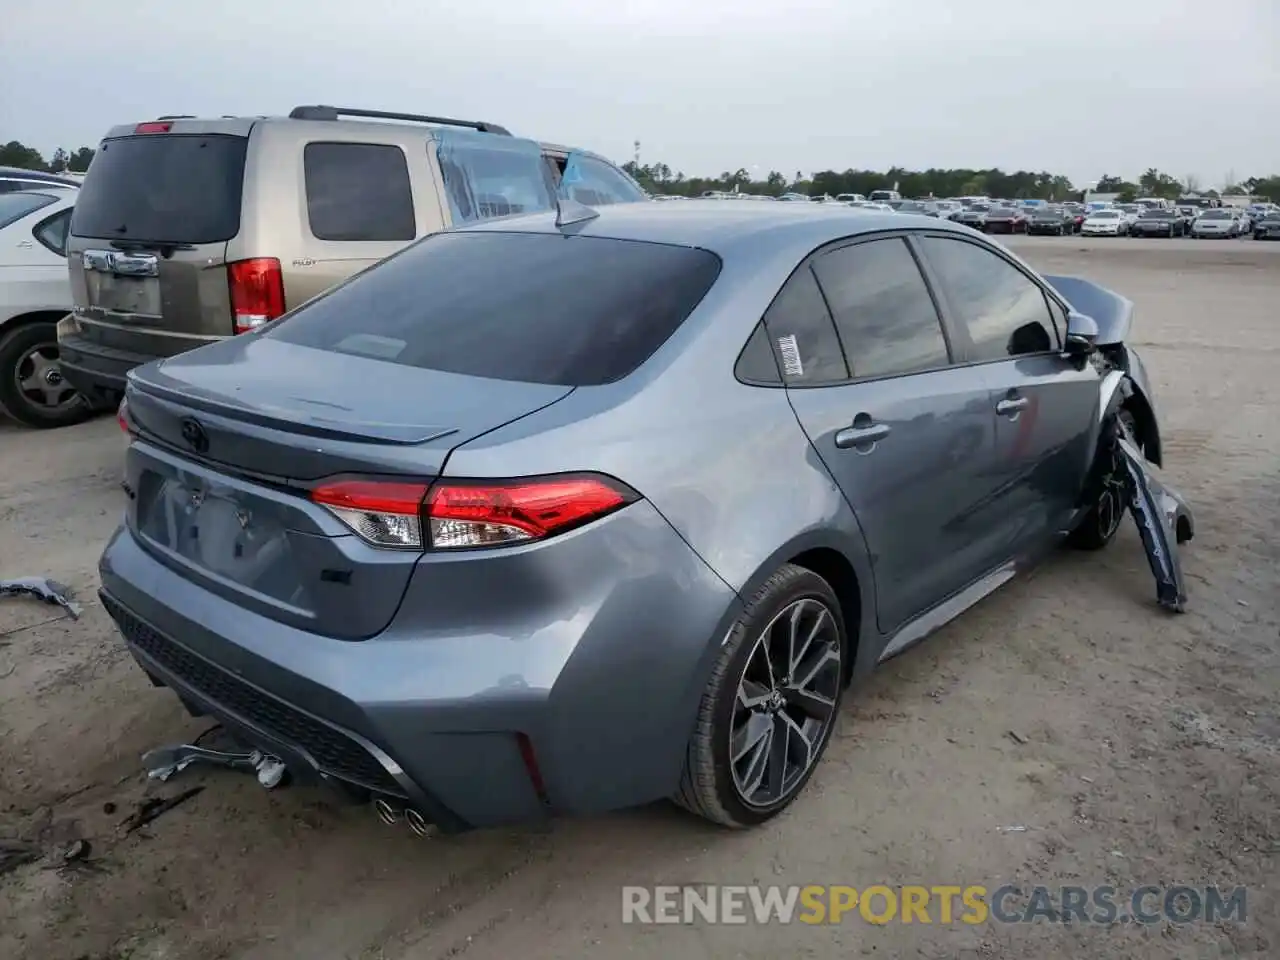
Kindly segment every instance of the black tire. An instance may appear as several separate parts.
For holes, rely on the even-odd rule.
[[[695,728],[688,744],[680,785],[672,801],[687,810],[714,823],[733,828],[746,828],[765,822],[787,808],[801,792],[821,760],[839,715],[845,684],[845,665],[851,650],[838,601],[827,581],[811,571],[788,563],[771,576],[756,593],[729,633],[701,699]],[[741,716],[738,696],[764,640],[764,634],[784,612],[801,602],[820,605],[831,619],[830,643],[822,647],[834,649],[840,658],[822,671],[834,671],[829,717],[811,745],[809,766],[775,801],[760,804],[744,802],[730,758],[735,716]]]
[[[1124,515],[1128,508],[1125,492],[1127,485],[1123,472],[1125,468],[1115,441],[1114,426],[1108,426],[1100,439],[1094,467],[1089,480],[1090,496],[1097,498],[1084,517],[1068,538],[1069,545],[1078,550],[1094,551],[1103,549],[1113,541],[1123,523]],[[1135,439],[1138,435],[1135,418],[1130,410],[1121,408],[1118,417]]]
[[[20,423],[30,427],[47,429],[72,425],[87,420],[94,412],[90,404],[63,380],[55,369],[47,375],[57,379],[44,381],[50,392],[45,397],[56,395],[59,402],[51,405],[39,401],[35,391],[22,389],[21,380],[30,379],[36,361],[44,364],[56,361],[58,348],[55,322],[43,320],[21,324],[0,334],[0,408]]]

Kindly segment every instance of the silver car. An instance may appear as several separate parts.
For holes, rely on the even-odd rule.
[[[667,797],[719,825],[761,824],[793,802],[824,753],[848,686],[987,595],[1065,538],[1092,550],[1112,541],[1125,510],[1111,438],[1122,420],[1153,461],[1161,460],[1161,438],[1141,358],[1127,345],[1129,301],[1079,280],[1045,277],[976,232],[934,218],[810,205],[625,204],[504,220],[428,237],[260,330],[134,370],[121,416],[129,435],[126,518],[101,557],[102,600],[146,674],[292,770],[376,799],[382,813],[451,830],[628,807]],[[1092,298],[1091,318],[1072,308]]]
[[[1201,213],[1192,223],[1190,233],[1193,238],[1234,238],[1240,236],[1242,232],[1239,218],[1230,210],[1223,208],[1214,208]]]

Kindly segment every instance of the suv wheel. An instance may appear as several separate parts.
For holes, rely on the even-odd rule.
[[[0,334],[0,407],[23,425],[38,428],[54,428],[81,422],[92,414],[92,408],[79,393],[64,380],[57,364],[58,348],[55,323],[47,320],[22,324]]]
[[[812,571],[789,564],[779,569],[763,586],[730,631],[702,697],[695,728],[689,742],[680,787],[673,799],[686,809],[716,823],[737,828],[758,825],[784,810],[803,789],[825,750],[836,721],[845,685],[846,632],[837,598],[828,583]]]

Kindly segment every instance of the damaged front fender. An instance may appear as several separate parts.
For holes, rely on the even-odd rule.
[[[1184,499],[1160,480],[1136,444],[1135,439],[1124,424],[1117,422],[1115,441],[1127,472],[1126,482],[1130,511],[1138,528],[1156,584],[1158,602],[1162,607],[1178,613],[1185,611],[1187,595],[1178,554],[1178,545],[1191,540],[1195,532],[1194,517]]]

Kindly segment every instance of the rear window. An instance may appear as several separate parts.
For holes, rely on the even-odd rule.
[[[156,243],[218,243],[232,239],[239,230],[247,138],[227,135],[168,135],[152,134],[106,140],[96,153],[90,171],[78,195],[71,231],[75,236],[145,241]]]
[[[708,251],[677,246],[602,238],[520,233],[458,232],[430,236],[306,305],[262,335],[293,344],[435,370],[495,379],[574,386],[600,385],[624,378],[651,356],[687,318],[720,274],[720,259]]]
[[[0,227],[6,226],[37,210],[54,202],[56,197],[47,194],[27,192],[13,192],[11,193],[0,193]]]

